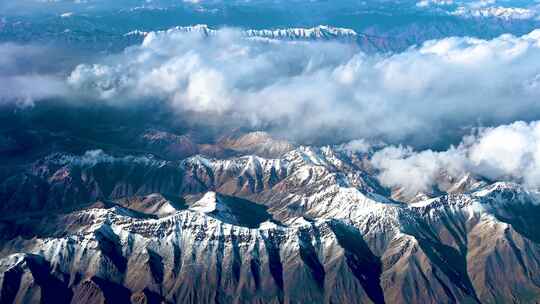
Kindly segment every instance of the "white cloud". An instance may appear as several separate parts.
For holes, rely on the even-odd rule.
[[[471,173],[477,176],[497,181],[514,181],[536,189],[540,188],[540,120],[529,123],[519,121],[508,125],[481,129],[477,134],[465,137],[458,147],[453,147],[446,151],[436,152],[429,150],[416,152],[409,148],[390,146],[376,152],[371,159],[372,164],[380,171],[378,178],[383,185],[390,187],[405,187],[406,195],[413,196],[419,192],[428,192],[439,183],[442,175],[455,179],[460,179],[465,173]]]
[[[495,180],[508,178],[521,181],[527,185],[534,187],[540,187],[540,122],[536,121],[528,124],[524,122],[517,122],[510,125],[501,126],[484,130],[469,149],[469,158],[474,167],[475,171],[482,175]]]
[[[73,16],[75,14],[72,12],[67,12],[63,13],[59,16],[62,18],[68,18]]]
[[[3,104],[13,103],[23,107],[32,106],[36,100],[38,100],[63,95],[66,91],[65,83],[59,79],[55,78],[51,76],[31,75],[5,76],[0,75],[0,105]]]
[[[58,96],[63,96],[69,92],[64,80],[46,71],[54,64],[43,59],[47,57],[48,50],[46,48],[29,45],[21,45],[9,43],[0,43],[0,104],[13,103],[23,106],[33,105],[33,101]]]
[[[468,163],[465,153],[462,149],[452,148],[444,152],[436,152],[431,150],[427,150],[420,152],[414,152],[410,147],[394,146],[390,146],[376,152],[372,157],[371,162],[380,172],[378,176],[380,183],[388,187],[403,187],[405,196],[411,197],[415,195],[419,192],[430,193],[433,187],[438,185],[439,177],[443,174],[457,178],[461,177],[468,169]]]
[[[91,167],[101,163],[112,163],[119,162],[138,163],[144,165],[164,165],[166,161],[156,159],[150,155],[148,156],[131,156],[117,157],[110,155],[106,153],[103,150],[99,149],[97,150],[90,150],[79,156],[67,154],[55,154],[49,157],[48,161],[64,166],[65,165],[70,165],[85,166]]]
[[[174,30],[148,34],[141,45],[129,48],[122,54],[105,59],[101,64],[78,66],[67,79],[73,88],[110,103],[129,102],[151,98],[165,101],[180,113],[193,112],[216,115],[223,121],[260,128],[277,125],[286,135],[303,138],[331,136],[337,139],[360,138],[394,141],[406,139],[429,144],[446,133],[459,132],[461,127],[474,125],[478,122],[496,124],[517,120],[533,113],[540,113],[539,92],[536,85],[540,74],[540,30],[521,37],[506,35],[488,41],[470,38],[450,38],[427,42],[423,46],[390,56],[368,55],[358,52],[353,44],[343,44],[328,42],[274,42],[246,39],[237,30],[223,29],[210,36]]]

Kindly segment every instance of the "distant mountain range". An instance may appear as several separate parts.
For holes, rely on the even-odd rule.
[[[254,38],[263,38],[281,40],[343,40],[347,39],[354,40],[360,35],[351,29],[333,27],[329,26],[322,25],[312,28],[291,28],[268,30],[245,30],[242,32],[244,36]],[[170,33],[177,32],[196,32],[205,35],[213,35],[218,31],[211,28],[207,25],[194,25],[196,26],[176,27],[166,30]],[[146,36],[149,32],[136,30],[127,33],[126,36]]]
[[[173,7],[168,9],[154,9],[146,8],[105,12],[97,14],[65,12],[60,14],[33,17],[15,16],[0,17],[0,41],[7,41],[58,44],[84,51],[118,52],[130,45],[141,43],[141,34],[170,29],[174,30],[189,29],[212,31],[226,26],[244,29],[247,36],[292,40],[319,39],[331,40],[336,39],[356,42],[361,49],[367,52],[397,52],[402,51],[413,45],[418,45],[428,40],[452,36],[471,36],[488,39],[507,33],[522,35],[531,31],[540,25],[538,18],[519,18],[533,13],[525,10],[496,7],[479,10],[472,10],[465,8],[441,15],[427,12],[405,10],[400,13],[374,10],[353,12],[341,11],[333,12],[325,18],[313,16],[314,20],[297,24],[285,22],[282,18],[291,12],[279,12],[279,18],[266,20],[265,18],[278,13],[272,10],[262,17],[262,11],[253,11],[219,10],[215,13]],[[243,22],[258,17],[261,22]],[[290,19],[295,20],[291,14]]]

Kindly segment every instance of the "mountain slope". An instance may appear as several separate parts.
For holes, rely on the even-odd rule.
[[[54,298],[56,303],[69,302],[103,303],[118,302],[150,303],[165,302],[202,303],[212,302],[229,303],[411,303],[470,302],[493,303],[513,301],[534,302],[540,298],[540,231],[534,227],[539,209],[537,195],[515,184],[497,183],[467,188],[462,181],[457,181],[451,192],[409,204],[388,199],[391,193],[379,185],[358,157],[332,148],[299,147],[276,159],[249,156],[218,160],[198,156],[179,161],[163,161],[142,156],[114,157],[94,150],[83,155],[55,154],[35,163],[19,175],[4,180],[0,187],[5,214],[0,222],[0,287],[0,302],[29,302]]]

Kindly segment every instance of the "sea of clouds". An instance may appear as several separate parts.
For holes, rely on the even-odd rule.
[[[247,38],[238,30],[224,28],[209,36],[197,31],[173,30],[149,33],[141,44],[129,48],[118,54],[108,55],[91,63],[82,63],[63,73],[46,68],[38,69],[31,62],[47,57],[45,49],[9,44],[0,44],[0,103],[18,102],[27,105],[52,98],[134,107],[151,100],[171,109],[182,119],[193,117],[214,125],[224,123],[255,129],[270,130],[300,142],[312,140],[351,142],[347,146],[352,149],[369,150],[368,142],[385,142],[392,145],[377,149],[370,161],[378,169],[380,181],[386,186],[407,188],[410,192],[426,191],[433,186],[441,172],[457,178],[468,172],[493,180],[513,180],[532,187],[540,187],[540,123],[535,121],[540,118],[540,29],[519,37],[506,34],[488,41],[466,37],[454,37],[431,41],[397,54],[364,54],[352,43],[312,41],[283,41]],[[458,134],[455,144],[445,151],[413,149],[431,147],[441,139]]]
[[[490,40],[481,40],[473,38],[448,38],[429,42],[401,53],[388,55],[367,55],[357,50],[354,44],[331,42],[295,42],[246,39],[235,29],[222,29],[212,36],[177,30],[149,33],[141,45],[129,48],[121,54],[110,56],[97,63],[79,65],[67,76],[67,82],[72,90],[107,103],[134,104],[150,99],[161,100],[181,115],[186,113],[211,114],[212,119],[235,121],[238,125],[264,129],[270,126],[296,139],[335,137],[339,140],[365,138],[396,142],[405,141],[426,146],[442,137],[462,132],[467,128],[513,122],[520,119],[531,120],[540,112],[540,30],[520,37],[506,35]]]

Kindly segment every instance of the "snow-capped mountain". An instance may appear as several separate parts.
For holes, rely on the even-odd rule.
[[[307,303],[540,303],[540,12],[540,0],[427,0],[401,1],[255,0],[40,0],[0,1],[0,303],[174,304]]]
[[[354,30],[345,28],[334,27],[323,25],[311,28],[290,28],[270,30],[249,30],[245,31],[246,35],[250,37],[261,37],[273,39],[348,39],[354,40],[359,36]]]
[[[242,31],[241,34],[247,38],[278,40],[348,40],[352,41],[356,40],[359,36],[354,30],[346,28],[335,27],[324,25],[319,25],[319,26],[308,28],[295,28],[265,29],[260,30],[252,29],[247,29]],[[165,31],[148,32],[137,30],[126,33],[125,36],[138,36],[157,35],[165,33],[169,34],[180,33],[197,33],[206,36],[215,35],[217,30],[205,24],[198,24],[200,25],[188,26],[179,26],[171,28]]]
[[[460,7],[450,14],[458,16],[480,18],[497,18],[505,20],[510,20],[514,19],[523,20],[531,19],[537,16],[536,12],[530,9],[524,8],[502,7],[473,8]]]
[[[0,189],[3,214],[0,227],[1,247],[0,302],[63,302],[204,303],[396,303],[481,302],[506,302],[526,295],[535,300],[539,292],[540,233],[535,227],[539,208],[537,194],[513,183],[478,183],[465,175],[445,192],[409,203],[392,200],[392,191],[381,186],[360,157],[337,148],[300,146],[274,159],[250,155],[216,159],[199,155],[176,161],[165,161],[145,156],[114,157],[101,151],[92,151],[79,155],[58,153],[39,160],[20,173],[3,180]]]

